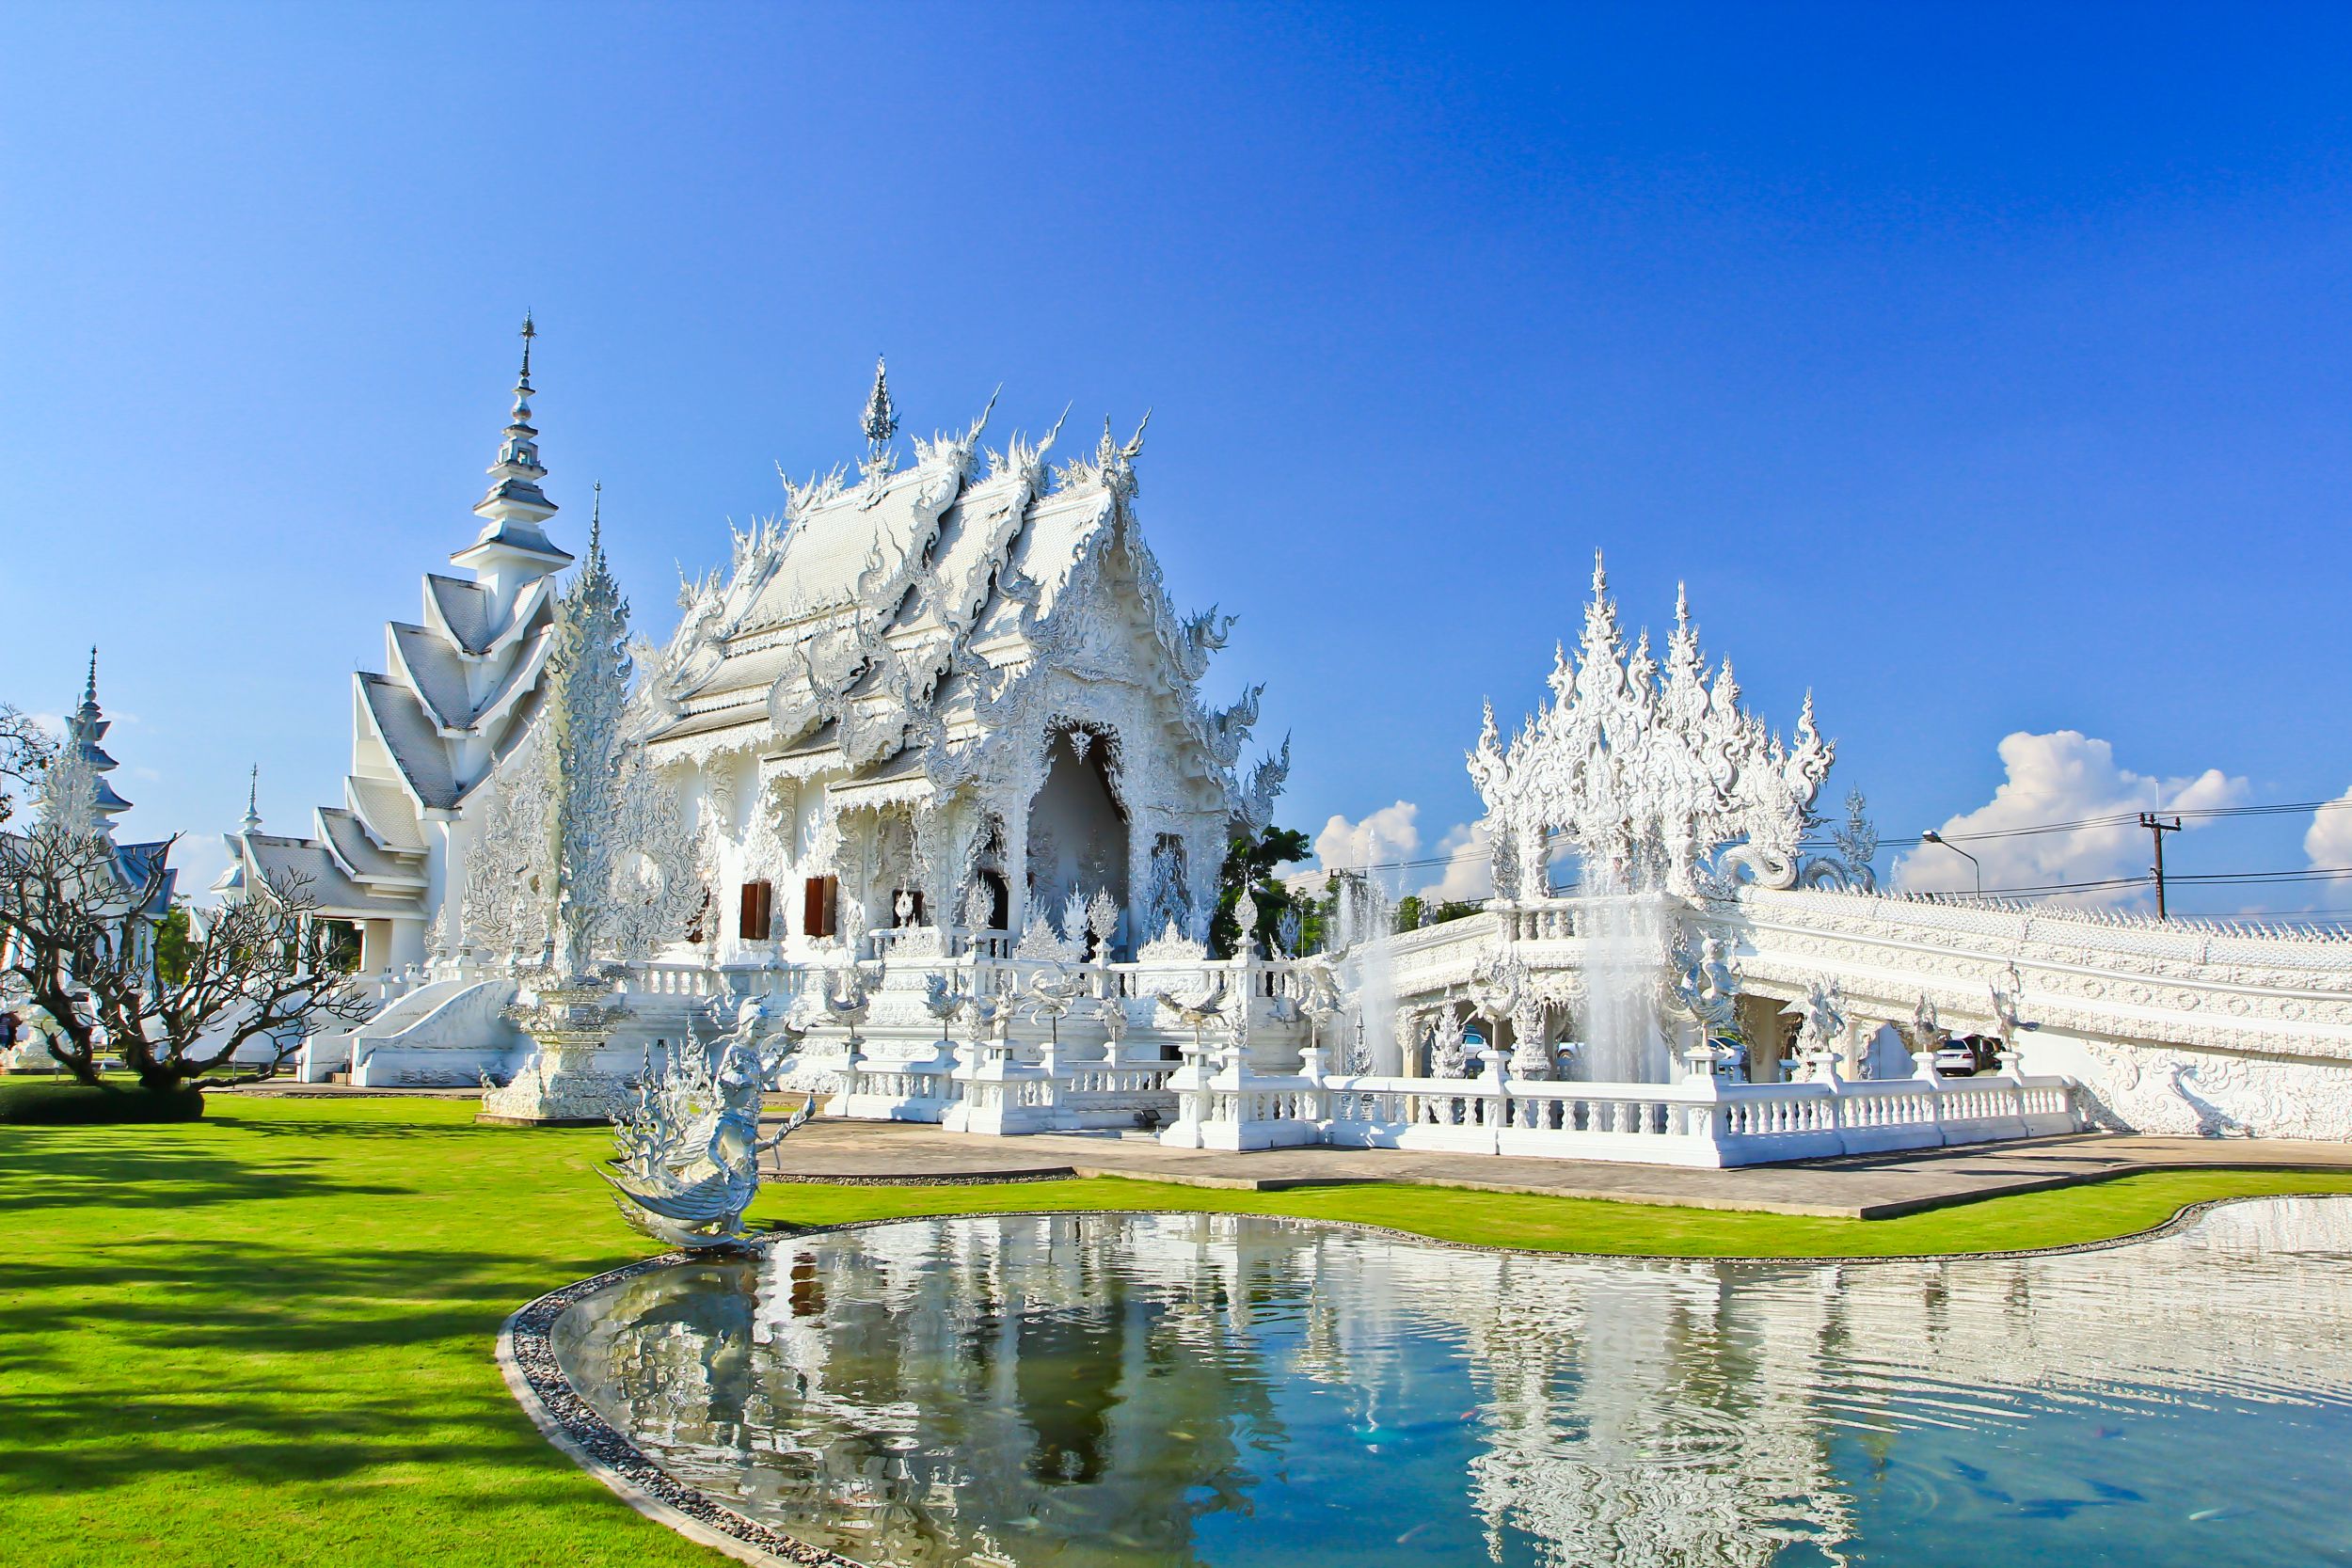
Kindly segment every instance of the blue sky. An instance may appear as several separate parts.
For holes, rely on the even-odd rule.
[[[137,830],[228,828],[257,760],[265,816],[286,831],[341,794],[352,668],[379,668],[382,621],[417,614],[417,577],[469,538],[526,306],[540,319],[539,410],[560,537],[577,546],[594,480],[642,629],[667,632],[676,576],[723,559],[728,527],[778,506],[777,480],[848,458],[873,355],[886,351],[905,421],[921,431],[966,421],[1001,381],[1000,427],[1152,417],[1141,506],[1177,598],[1242,613],[1210,694],[1266,680],[1264,736],[1296,735],[1287,821],[1313,832],[1409,802],[1420,854],[1477,811],[1459,760],[1488,693],[1507,721],[1534,703],[1554,637],[1573,635],[1593,548],[1605,548],[1629,619],[1662,625],[1684,578],[1711,651],[1734,655],[1753,703],[1786,723],[1807,686],[1890,841],[1948,820],[2038,821],[2200,778],[2191,800],[2317,800],[2352,785],[2343,705],[2352,404],[2352,19],[2329,8],[1968,8],[1279,10],[1236,7],[381,8],[7,7],[0,33],[0,699],[62,710],[94,640]],[[2182,836],[2176,868],[2300,867],[2310,817],[2243,818]],[[2326,885],[2184,895],[2186,908],[2352,904]],[[2054,875],[2145,860],[2126,836],[2059,848]]]

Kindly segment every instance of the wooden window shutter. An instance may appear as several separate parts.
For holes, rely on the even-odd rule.
[[[834,921],[837,882],[834,877],[810,877],[804,881],[803,932],[811,939],[832,937],[835,932]]]
[[[772,885],[764,880],[745,882],[741,888],[739,926],[739,934],[742,939],[752,941],[768,941],[771,934],[772,904]]]

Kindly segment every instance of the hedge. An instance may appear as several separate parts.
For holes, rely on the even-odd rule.
[[[21,1079],[0,1081],[0,1124],[65,1125],[191,1121],[203,1116],[203,1099],[200,1091],[184,1087],[172,1093],[158,1093],[133,1085],[94,1087],[68,1080]]]

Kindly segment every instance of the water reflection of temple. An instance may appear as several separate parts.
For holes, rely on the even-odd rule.
[[[1461,1551],[1416,1557],[1394,1528],[1347,1546],[1360,1560],[1460,1560],[1470,1551],[1500,1563],[1763,1564],[1800,1541],[1820,1560],[1846,1561],[1856,1544],[1856,1506],[1835,1449],[1899,1430],[2004,1428],[2026,1402],[2097,1409],[2217,1401],[2344,1402],[2352,1389],[2340,1347],[2352,1330],[2352,1202],[2311,1199],[2224,1211],[2189,1234],[2127,1249],[2045,1259],[1838,1266],[1569,1260],[1452,1250],[1312,1225],[1208,1215],[975,1219],[883,1227],[775,1249],[756,1265],[705,1264],[643,1277],[564,1354],[585,1387],[670,1468],[799,1533],[872,1561],[1029,1561],[1049,1543],[1057,1565],[1216,1561],[1221,1531],[1279,1529],[1318,1484],[1359,1495],[1393,1475],[1396,1517],[1454,1513]]]

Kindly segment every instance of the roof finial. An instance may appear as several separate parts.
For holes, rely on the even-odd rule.
[[[95,707],[97,703],[96,681],[97,647],[93,645],[90,649],[84,703],[85,706]]]
[[[252,766],[249,781],[248,806],[242,822],[243,831],[246,832],[256,832],[262,824],[262,819],[258,812],[258,762]]]
[[[860,428],[876,452],[894,436],[898,426],[894,405],[886,385],[886,368],[883,356],[878,354],[875,379]]]
[[[600,554],[601,481],[596,481],[593,486],[592,521],[589,549],[591,556]]]
[[[537,333],[533,317],[527,311],[520,332],[524,346],[509,420],[501,435],[497,459],[488,470],[494,483],[473,511],[487,521],[478,545],[503,531],[533,550],[560,556],[541,531],[541,525],[558,510],[538,485],[548,473],[539,458],[530,400],[535,394],[531,380],[531,355]]]

